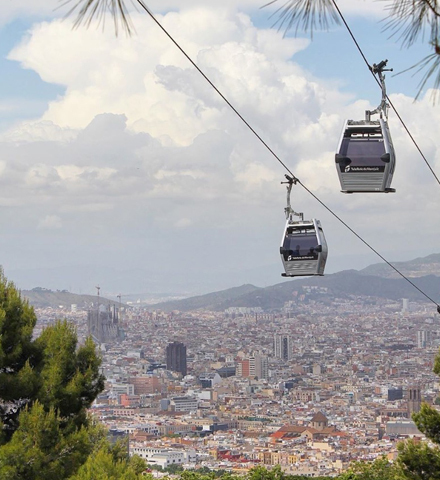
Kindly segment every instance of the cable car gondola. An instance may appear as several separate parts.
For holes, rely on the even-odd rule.
[[[319,221],[315,219],[309,220],[303,220],[303,214],[299,214],[293,211],[290,204],[290,193],[294,179],[286,175],[288,181],[287,206],[285,209],[287,219],[281,242],[280,253],[285,272],[282,276],[287,277],[320,275],[324,275],[325,266],[328,250],[323,230]],[[301,217],[301,220],[293,220],[294,215]]]
[[[386,66],[387,60],[373,66],[373,73],[378,73],[382,89],[382,101],[378,108],[373,111],[366,111],[365,120],[355,121],[349,119],[345,122],[335,158],[336,166],[343,193],[368,192],[396,192],[390,187],[395,167],[395,155],[387,120],[387,112],[388,106],[383,72]],[[371,120],[371,115],[380,114],[379,120]]]

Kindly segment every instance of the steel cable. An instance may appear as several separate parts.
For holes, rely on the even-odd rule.
[[[416,285],[394,266],[344,221],[329,207],[320,199],[305,185],[295,176],[287,166],[260,135],[255,130],[243,116],[239,112],[218,88],[201,69],[157,19],[150,9],[146,6],[142,0],[136,0],[139,4],[147,13],[156,24],[203,77],[226,103],[248,128],[258,139],[272,155],[284,168],[292,177],[299,184],[317,201],[343,225],[373,252],[427,299],[437,306],[437,310],[440,314],[440,305],[433,299]]]

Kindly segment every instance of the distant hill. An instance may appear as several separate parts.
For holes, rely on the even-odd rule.
[[[324,287],[327,292],[314,295],[317,301],[329,301],[333,298],[347,298],[351,296],[368,296],[394,300],[405,298],[415,301],[424,300],[424,296],[386,264],[374,264],[360,271],[349,270],[319,277],[302,277],[268,287],[262,288],[247,284],[221,291],[189,298],[158,303],[149,307],[166,311],[178,310],[182,311],[201,310],[222,311],[229,307],[260,307],[266,310],[281,308],[285,302],[292,300],[295,296],[304,292],[306,287]],[[440,254],[433,254],[426,257],[404,262],[395,262],[395,266],[416,285],[436,302],[440,303]],[[22,295],[29,299],[30,303],[37,307],[61,306],[68,307],[72,304],[77,304],[79,308],[87,307],[98,300],[98,296],[74,294],[66,291],[53,291],[42,288],[22,291]],[[99,297],[100,303],[113,305],[114,301]]]
[[[352,296],[369,296],[392,300],[398,300],[405,298],[415,301],[425,300],[424,296],[406,280],[399,275],[389,275],[387,270],[394,272],[389,266],[385,265],[373,265],[360,271],[350,270],[340,272],[322,277],[305,277],[264,288],[260,288],[249,285],[177,301],[160,303],[150,307],[167,311],[172,310],[187,311],[201,309],[216,311],[222,311],[229,307],[260,307],[266,310],[277,309],[304,291],[304,287],[323,287],[327,290],[325,295],[317,295],[324,301],[330,297],[345,298]],[[440,303],[440,253],[427,257],[406,262],[400,262],[395,264],[400,271],[409,277],[414,284],[434,300]],[[436,275],[432,274],[423,275],[423,273],[435,271]]]
[[[28,299],[30,304],[35,307],[56,307],[60,306],[65,307],[69,307],[73,304],[76,304],[80,308],[87,308],[98,301],[98,297],[91,295],[82,295],[71,293],[67,291],[54,291],[44,288],[38,287],[31,290],[22,290],[21,292],[22,296]],[[99,297],[100,304],[113,304],[115,302],[102,297]]]
[[[220,308],[219,306],[233,302],[234,300],[242,298],[264,289],[251,285],[247,284],[239,287],[236,287],[225,290],[204,295],[197,296],[184,299],[162,302],[152,306],[154,308],[159,308],[166,311],[178,310],[183,311],[188,311],[202,309],[215,311]]]
[[[404,262],[391,262],[396,268],[406,276],[412,278],[433,275],[440,276],[440,254],[431,254],[430,256],[417,258],[413,260]],[[385,263],[374,264],[367,267],[360,271],[361,274],[378,276],[386,278],[401,278],[399,274]]]

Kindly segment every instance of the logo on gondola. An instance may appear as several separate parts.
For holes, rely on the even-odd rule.
[[[318,256],[316,255],[305,255],[297,256],[289,255],[287,259],[287,261],[291,261],[306,260],[316,260]]]
[[[352,172],[382,172],[384,171],[384,167],[380,166],[347,166],[344,171],[345,173]]]

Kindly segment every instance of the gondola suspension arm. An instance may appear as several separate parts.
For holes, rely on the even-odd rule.
[[[289,220],[289,222],[293,221],[293,216],[301,217],[299,218],[304,221],[304,217],[303,213],[298,213],[293,210],[291,206],[291,194],[292,186],[298,182],[298,178],[290,176],[286,174],[285,175],[287,182],[281,182],[281,184],[287,184],[287,205],[284,210],[286,216],[286,220]]]
[[[388,120],[388,113],[389,105],[387,101],[387,96],[386,92],[385,79],[384,71],[393,71],[393,69],[386,69],[385,67],[387,64],[388,60],[382,60],[378,65],[374,64],[370,68],[371,72],[376,75],[377,73],[382,91],[382,99],[380,105],[376,109],[371,111],[367,110],[365,113],[366,117],[366,121],[370,121],[372,115],[380,113],[382,119],[382,112],[384,115],[386,120]]]

